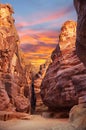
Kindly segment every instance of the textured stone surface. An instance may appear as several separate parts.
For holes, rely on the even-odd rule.
[[[2,111],[4,112],[0,111],[0,120],[5,121],[10,120],[16,118],[14,119],[18,119],[29,120],[30,118],[30,116],[29,115],[25,113],[16,112],[12,112]]]
[[[86,79],[86,75],[85,73],[82,75],[74,76],[72,80],[76,90],[78,97],[79,97],[78,100],[79,105],[74,106],[71,110],[69,114],[69,118],[72,125],[72,126],[76,128],[76,130],[85,130],[86,128],[86,81],[85,83]],[[85,66],[86,68],[86,38],[85,34],[86,30],[86,1],[84,0],[83,1],[79,0],[74,0],[74,4],[78,15],[78,18],[77,23],[78,21],[77,27],[77,31],[76,46],[76,51],[77,55],[81,61]]]
[[[28,75],[26,79],[26,72],[24,68],[21,63],[22,62],[19,54],[19,50],[18,46],[19,42],[19,38],[14,24],[14,20],[12,16],[13,10],[10,5],[8,5],[0,4],[0,110],[17,111],[15,110],[22,112],[27,112],[29,110],[28,108],[30,104],[29,95],[29,88],[28,90],[28,94],[25,98],[25,89],[29,84],[29,80]]]
[[[77,22],[78,23],[77,26],[77,31],[76,46],[76,50],[77,54],[82,62],[86,65],[86,0],[81,1],[83,0],[74,0],[74,4],[77,12],[78,17]]]
[[[77,26],[77,31],[76,46],[76,51],[77,55],[84,64],[86,68],[86,1],[84,0],[83,1],[79,0],[74,0],[75,9],[76,9],[78,17],[77,22],[78,23]],[[86,92],[85,83],[86,85],[85,80],[86,80],[85,77],[86,79],[85,75],[81,76],[80,75],[80,79],[79,83],[78,83],[74,81],[75,84],[77,84],[77,89],[79,97],[79,103],[86,103]],[[78,85],[81,86],[79,90],[79,88]],[[84,91],[81,90],[83,89]]]
[[[47,70],[46,74],[43,80],[41,87],[41,94],[44,104],[48,106],[50,109],[54,109],[56,110],[59,108],[70,108],[76,104],[78,104],[79,97],[84,96],[86,95],[86,84],[85,80],[86,70],[85,66],[81,62],[77,56],[76,53],[75,43],[76,37],[76,23],[73,21],[68,21],[64,23],[61,29],[61,32],[59,38],[59,43],[58,43],[56,48],[53,52],[51,56],[52,60],[52,62],[49,66]]]
[[[34,77],[34,85],[36,96],[36,112],[38,112],[43,111],[41,110],[45,108],[45,107],[42,101],[40,93],[40,88],[42,81],[44,77],[49,64],[50,64],[51,60],[49,59],[48,59],[45,64],[40,65],[39,71],[38,72]]]
[[[16,111],[21,112],[29,112],[29,106],[30,104],[28,102],[28,98],[26,101],[26,98],[22,95],[18,95],[20,96],[16,96],[14,99],[14,103],[16,108]],[[27,105],[28,103],[28,107],[27,109]]]
[[[10,101],[6,91],[5,90],[4,84],[0,81],[0,110],[5,110],[9,105],[9,103]]]
[[[86,128],[86,104],[80,104],[82,105],[77,105],[72,108],[69,115],[69,118],[72,125],[73,126],[77,129],[75,130],[85,130]]]

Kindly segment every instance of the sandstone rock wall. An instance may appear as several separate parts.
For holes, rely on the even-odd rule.
[[[36,96],[36,112],[39,112],[44,110],[45,108],[44,104],[43,103],[41,98],[40,91],[42,89],[40,89],[42,81],[45,75],[47,69],[51,61],[51,60],[52,59],[48,58],[45,63],[45,64],[40,65],[39,71],[38,72],[34,77],[34,85]]]
[[[64,23],[61,29],[61,32],[59,38],[59,44],[58,42],[56,49],[52,52],[51,59],[52,57],[52,62],[49,66],[47,70],[46,74],[42,82],[41,89],[41,94],[44,104],[48,106],[51,109],[57,110],[60,109],[66,109],[70,108],[79,102],[84,102],[84,97],[86,94],[86,78],[85,80],[86,74],[86,69],[85,67],[78,57],[76,53],[75,43],[76,39],[76,22],[72,21],[68,21]]]
[[[76,51],[78,56],[82,62],[86,65],[86,1],[85,0],[81,1],[83,0],[74,0],[74,4],[77,12],[78,17],[77,22],[77,31],[76,46]]]
[[[23,68],[21,64],[21,60],[20,58],[18,45],[19,43],[19,38],[14,24],[14,20],[12,16],[13,10],[11,6],[7,4],[6,5],[2,4],[0,4],[0,110],[16,111],[23,112],[28,112],[29,110],[30,103],[29,98],[29,88],[28,90],[28,94],[25,98],[25,89],[28,85],[28,82],[26,77],[26,73]]]
[[[75,88],[77,92],[79,102],[78,102],[79,104],[74,106],[71,110],[69,114],[69,118],[71,123],[73,124],[71,125],[77,129],[74,130],[85,130],[86,128],[86,81],[85,83],[86,79],[86,74],[82,74],[84,75],[79,75],[78,77],[76,76],[74,77],[73,82],[75,86]],[[86,30],[86,2],[85,0],[81,1],[83,0],[74,0],[74,4],[77,12],[78,17],[77,22],[78,23],[77,26],[77,30],[76,45],[76,51],[77,55],[82,63],[84,64],[84,65],[86,69],[86,34],[85,36],[86,32],[85,34]]]

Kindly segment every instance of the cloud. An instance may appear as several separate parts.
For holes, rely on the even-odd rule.
[[[70,5],[69,7],[62,9],[58,12],[57,11],[50,14],[48,14],[50,15],[39,20],[35,23],[33,24],[37,24],[53,21],[51,20],[55,20],[58,19],[62,17],[73,10],[73,6]],[[45,12],[45,14],[46,14],[46,13]]]
[[[37,39],[32,36],[26,35],[22,36],[21,36],[20,40],[21,44],[23,43],[34,44],[32,45],[37,45],[38,43]]]
[[[73,7],[71,6],[68,7],[63,9],[62,8],[59,12],[55,11],[57,12],[48,13],[47,17],[45,14],[47,13],[42,12],[38,14],[33,14],[35,15],[35,19],[31,22],[21,20],[23,21],[18,23],[17,22],[16,27],[17,27],[20,38],[20,47],[23,51],[25,53],[25,57],[34,64],[37,65],[39,65],[45,62],[47,58],[51,55],[51,53],[55,48],[55,47],[58,42],[58,36],[59,34],[58,27],[60,24],[61,23],[57,24],[56,23],[57,21],[55,20],[59,20],[59,19],[64,17],[67,14],[73,10]],[[43,27],[41,28],[40,25],[43,24]],[[49,25],[49,29],[47,29],[48,27]],[[37,16],[42,15],[39,17]],[[45,28],[43,28],[44,27],[45,25]],[[38,30],[37,28],[38,26]],[[48,24],[45,24],[46,23]]]
[[[68,7],[64,8],[59,11],[57,11],[51,12],[47,14],[47,12],[43,12],[39,13],[36,14],[35,12],[34,16],[35,14],[35,18],[30,22],[29,23],[27,19],[27,23],[25,20],[24,22],[22,18],[22,20],[23,22],[16,23],[16,25],[17,29],[21,29],[27,27],[36,26],[34,25],[42,24],[53,21],[60,18],[65,16],[65,15],[69,13],[74,9],[72,5],[71,5]]]
[[[20,37],[20,41],[21,41],[20,47],[23,51],[25,53],[25,57],[27,57],[29,61],[33,64],[38,65],[38,66],[46,61],[46,60],[51,54],[51,53],[55,47],[58,42],[58,38],[59,32],[55,30],[46,30],[42,32],[37,31],[35,30],[31,30],[29,31],[25,30],[25,31],[21,33]]]
[[[42,54],[46,54],[52,52],[50,50],[54,49],[56,45],[57,44],[52,44],[48,45],[50,44],[40,43],[36,45],[34,45],[26,43],[24,44],[20,44],[20,47],[25,53],[30,52],[31,53],[32,52],[36,54],[36,53],[39,54],[37,53]]]
[[[31,34],[29,30],[28,31],[24,31],[22,35],[22,33],[18,34],[20,35],[20,40],[21,44],[26,43],[30,44],[37,45],[37,44],[42,42],[48,44],[53,44],[57,43],[59,32],[54,30],[40,32],[36,31],[33,30]]]
[[[57,45],[55,44],[51,44],[39,43],[39,41],[37,45],[27,44],[29,43],[25,44],[20,44],[20,47],[24,53],[25,57],[27,57],[29,61],[33,64],[37,65],[38,66],[41,64],[45,63],[46,59],[51,55],[51,53],[55,47]]]
[[[35,46],[31,45],[33,46],[26,44],[28,45],[24,45],[22,48],[22,49],[26,50],[24,52],[24,57],[26,57],[27,61],[31,62],[32,64],[36,66],[41,66],[39,65],[45,63],[48,58],[50,57],[51,53],[52,52],[54,48],[50,47],[43,46],[37,47],[39,46]],[[29,51],[26,51],[28,47]],[[23,47],[24,47],[25,48],[23,48]]]

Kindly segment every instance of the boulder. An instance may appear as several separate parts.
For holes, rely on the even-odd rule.
[[[21,112],[29,112],[29,105],[31,104],[28,103],[28,99],[25,97],[21,95],[18,96],[17,95],[14,99],[14,103],[16,108],[16,111]]]
[[[80,104],[75,106],[71,109],[71,110],[69,114],[69,118],[70,122],[72,125],[72,126],[76,128],[76,130],[85,130],[86,128],[86,104]]]

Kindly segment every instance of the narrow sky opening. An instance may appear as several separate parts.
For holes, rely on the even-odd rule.
[[[68,20],[76,20],[76,14],[75,10],[73,6],[73,0],[3,0],[0,2],[11,4],[14,9],[15,14],[14,15],[16,28],[17,28],[19,36],[20,36],[20,47],[24,53],[25,57],[33,64],[38,66],[46,61],[49,56],[50,58],[51,53],[55,47],[58,42],[58,37],[60,29],[63,23]]]

